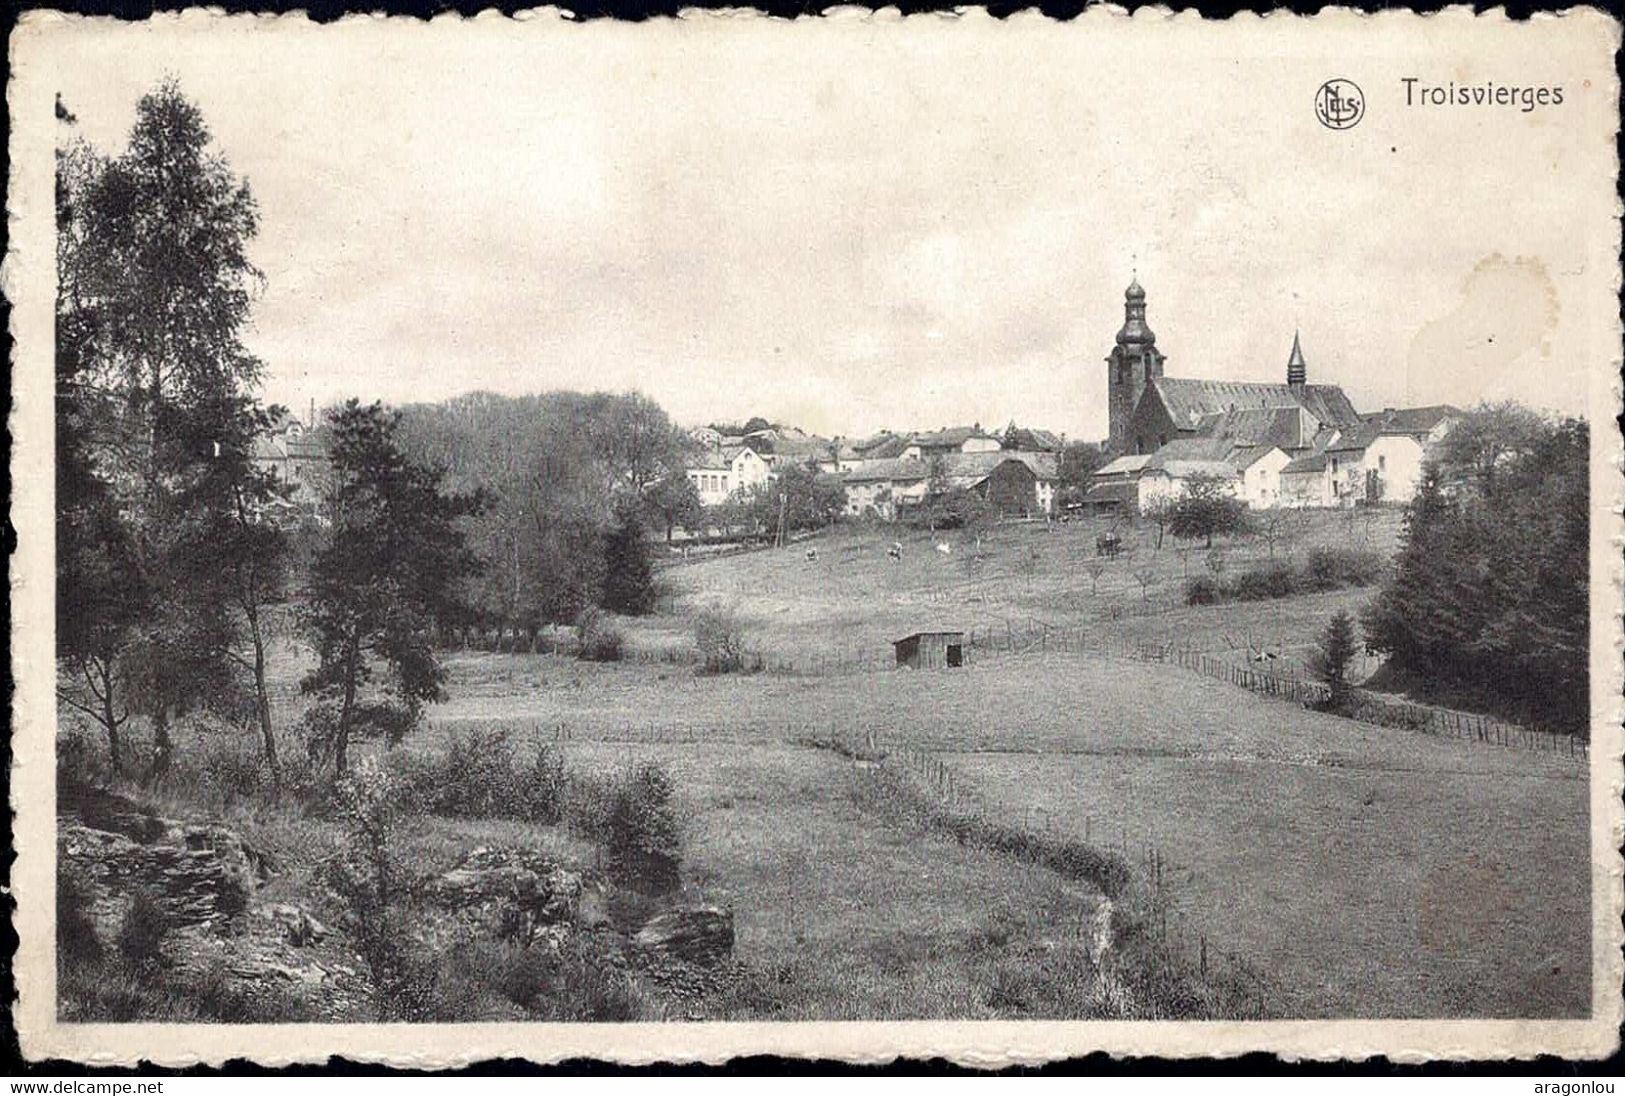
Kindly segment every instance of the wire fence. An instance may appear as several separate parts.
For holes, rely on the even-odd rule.
[[[1246,956],[1219,943],[1197,908],[1196,892],[1215,893],[1187,866],[1177,864],[1157,841],[1134,832],[1120,816],[1055,811],[1031,805],[1016,807],[990,800],[969,776],[938,754],[907,744],[887,748],[885,737],[869,728],[863,747],[911,777],[949,817],[974,822],[989,841],[1052,864],[1087,861],[1091,854],[1113,856],[1131,872],[1131,887],[1117,899],[1135,904],[1155,945],[1138,958],[1164,967],[1200,987],[1202,1001],[1220,1017],[1262,1019],[1281,1014],[1288,1001],[1287,993]],[[1083,907],[1072,926],[1079,937],[1091,932],[1096,924],[1089,907]]]
[[[1328,686],[1302,674],[1290,659],[1281,672],[1255,664],[1241,664],[1193,647],[1166,643],[1158,644],[1090,632],[1081,626],[1057,626],[1029,617],[1018,620],[1011,618],[974,625],[968,633],[971,648],[989,652],[1020,653],[1057,651],[1174,665],[1264,696],[1306,706],[1323,705],[1330,697]],[[1589,762],[1588,742],[1580,735],[1510,723],[1490,716],[1378,696],[1356,688],[1348,710],[1339,714],[1356,721],[1481,744],[1550,754],[1583,765]]]

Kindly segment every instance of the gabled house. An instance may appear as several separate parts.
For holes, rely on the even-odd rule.
[[[251,457],[258,468],[272,473],[289,489],[288,504],[296,514],[317,518],[330,473],[331,465],[326,439],[326,432],[285,413],[267,434],[255,438]]]
[[[948,428],[936,431],[911,435],[900,455],[907,459],[929,459],[934,456],[993,452],[1003,448],[1001,440],[984,431],[978,426]]]
[[[771,470],[767,461],[750,446],[740,445],[708,450],[687,469],[688,478],[694,483],[702,504],[716,505],[725,501],[737,493],[745,492],[769,479]]]

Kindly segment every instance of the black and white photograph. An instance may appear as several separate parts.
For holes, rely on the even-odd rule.
[[[1619,1025],[1620,457],[1616,23],[1594,10],[1520,24],[1456,10],[1454,39],[1405,14],[1222,21],[1096,10],[1075,21],[879,14],[575,23],[559,17],[314,22],[192,12],[129,23],[32,13],[14,35],[12,217],[7,291],[18,310],[14,659],[23,1047],[77,1060],[319,1059],[333,1053],[653,1059],[750,1053],[1063,1055],[1141,1045],[1159,1053],[1607,1055]]]

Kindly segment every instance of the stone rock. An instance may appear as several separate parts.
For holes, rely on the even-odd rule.
[[[649,919],[636,934],[633,941],[636,946],[648,952],[670,956],[701,965],[715,964],[731,954],[735,939],[733,913],[714,906],[696,906],[668,910]]]
[[[466,855],[455,867],[431,879],[424,890],[441,915],[425,917],[424,933],[429,941],[444,943],[452,939],[483,935],[512,940],[526,946],[545,937],[554,947],[562,934],[553,930],[575,923],[583,886],[581,874],[564,868],[540,852],[512,846],[477,848]]]
[[[307,947],[320,942],[331,935],[331,931],[302,907],[288,903],[276,903],[259,907],[254,911],[257,917],[276,926],[288,943],[296,947]]]
[[[351,951],[343,937],[327,932],[302,944],[289,940],[286,916],[276,907],[256,908],[240,933],[222,934],[197,925],[168,934],[163,949],[174,973],[198,986],[216,982],[225,990],[252,1003],[257,1019],[293,1022],[358,1022],[376,1018],[375,992],[366,963]]]
[[[92,828],[59,818],[58,831],[58,868],[103,941],[113,940],[136,893],[146,891],[158,902],[171,926],[214,925],[246,912],[257,879],[240,845],[223,851],[209,846],[193,847],[188,843],[145,844],[118,833]]]

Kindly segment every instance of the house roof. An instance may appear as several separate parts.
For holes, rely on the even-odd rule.
[[[891,481],[922,481],[929,477],[929,468],[926,462],[918,460],[883,459],[865,461],[860,467],[840,473],[845,481],[853,483]]]
[[[1133,481],[1115,481],[1092,484],[1084,495],[1088,502],[1097,504],[1108,503],[1118,503],[1126,505],[1138,504],[1138,487]]]
[[[1054,480],[1058,473],[1058,457],[1053,453],[996,450],[976,453],[951,453],[944,456],[944,467],[949,479],[959,486],[971,486],[987,478],[998,466],[1011,461],[1025,465],[1039,480]]]
[[[1198,430],[1204,417],[1244,409],[1303,408],[1321,423],[1337,424],[1355,422],[1360,417],[1340,387],[1331,385],[1302,385],[1217,381],[1162,377],[1151,381],[1176,424],[1182,430]]]
[[[1272,453],[1279,452],[1290,460],[1290,456],[1285,449],[1277,445],[1262,443],[1239,452],[1232,458],[1240,469],[1248,469]]]
[[[1014,427],[1012,431],[1007,431],[1004,437],[1009,437],[1013,434],[1017,450],[1028,451],[1058,452],[1064,447],[1060,436],[1051,431],[1036,428]]]
[[[960,629],[941,629],[915,632],[893,641],[895,646],[909,641],[925,637],[963,637],[964,631]]]
[[[1126,454],[1113,459],[1094,473],[1092,478],[1099,480],[1119,476],[1131,478],[1142,470],[1151,459],[1151,454]]]
[[[1296,458],[1283,467],[1281,474],[1310,473],[1323,471],[1328,463],[1328,457],[1325,451],[1309,453]]]
[[[1382,434],[1426,434],[1435,428],[1441,421],[1462,415],[1460,409],[1450,405],[1435,405],[1422,407],[1397,409],[1392,408],[1360,415],[1362,422],[1375,425]]]
[[[866,448],[860,450],[863,454],[865,459],[893,459],[901,456],[910,443],[908,438],[895,435],[891,435]]]
[[[965,441],[975,438],[997,441],[997,438],[978,427],[953,427],[931,432],[914,433],[911,437],[912,443],[926,447],[961,446]]]

